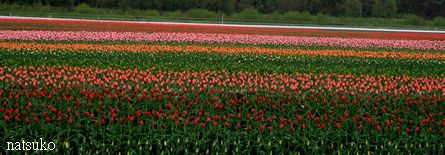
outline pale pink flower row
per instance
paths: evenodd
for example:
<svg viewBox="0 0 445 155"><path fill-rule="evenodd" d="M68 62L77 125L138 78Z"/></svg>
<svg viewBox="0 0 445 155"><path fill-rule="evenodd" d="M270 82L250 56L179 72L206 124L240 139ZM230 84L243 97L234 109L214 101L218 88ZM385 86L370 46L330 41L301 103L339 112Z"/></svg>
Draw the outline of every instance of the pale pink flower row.
<svg viewBox="0 0 445 155"><path fill-rule="evenodd" d="M226 43L249 44L285 45L321 46L352 48L375 48L398 49L429 50L445 50L445 41L431 40L396 40L374 39L352 38L339 38L317 37L283 36L255 35L233 34L214 34L192 33L154 33L132 32L93 32L77 31L73 32L67 31L15 31L5 30L0 32L0 40L17 40L36 41L40 40L45 41L118 41L141 42L171 42L184 43L188 42L199 43Z"/></svg>

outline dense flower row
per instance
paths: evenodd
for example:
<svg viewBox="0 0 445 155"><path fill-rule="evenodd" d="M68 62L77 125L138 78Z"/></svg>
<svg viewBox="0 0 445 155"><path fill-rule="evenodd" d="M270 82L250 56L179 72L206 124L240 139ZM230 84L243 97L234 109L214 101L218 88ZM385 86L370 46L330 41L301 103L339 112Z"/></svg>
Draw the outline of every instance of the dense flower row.
<svg viewBox="0 0 445 155"><path fill-rule="evenodd" d="M376 76L381 75L395 76L428 77L445 77L445 65L443 61L414 59L393 59L371 58L311 56L289 55L265 54L238 54L191 52L135 52L113 51L106 52L98 51L86 51L52 50L44 51L4 49L0 49L0 65L11 67L28 66L51 66L55 65L84 67L91 66L102 68L128 69L137 68L145 70L154 67L162 70L173 71L179 71L226 70L230 72L248 72L269 73L296 73L294 72L320 74L329 73Z"/></svg>
<svg viewBox="0 0 445 155"><path fill-rule="evenodd" d="M319 37L333 37L356 38L389 39L412 40L445 40L445 34L419 33L380 32L347 31L330 31L311 29L276 28L263 28L243 27L221 26L182 25L180 24L159 24L155 23L133 22L105 21L70 20L35 19L22 19L0 18L0 29L5 30L44 30L67 31L103 31L126 32L169 32L192 33L207 33L230 34L245 34L268 35L304 36Z"/></svg>
<svg viewBox="0 0 445 155"><path fill-rule="evenodd" d="M220 46L206 46L188 45L184 46L164 45L113 45L91 44L52 44L30 43L16 43L0 42L0 49L32 50L43 51L59 50L78 51L117 51L140 52L201 52L224 53L240 53L263 54L273 54L296 55L321 56L337 56L356 57L379 58L390 58L413 59L424 59L445 60L445 55L438 53L420 53L398 52L383 52L363 51L341 50L307 50L285 49L257 48L259 47L242 47Z"/></svg>
<svg viewBox="0 0 445 155"><path fill-rule="evenodd" d="M346 130L360 134L377 133L391 133L444 135L445 117L443 113L445 97L445 78L436 78L387 77L383 76L374 77L345 75L281 74L231 73L223 71L212 72L208 71L198 72L154 72L154 70L123 70L67 67L31 67L12 68L4 67L0 68L0 77L2 105L0 107L0 115L3 122L18 124L53 123L81 126L103 126L115 124L160 127L175 126L207 128L221 128L255 130L262 132L271 132L275 130L295 131L313 128L317 130Z"/></svg>
<svg viewBox="0 0 445 155"><path fill-rule="evenodd" d="M445 50L445 41L415 40L393 40L371 39L343 38L302 37L292 36L280 36L258 35L225 34L214 34L192 33L148 33L126 32L66 32L44 31L15 31L5 30L0 32L0 40L40 41L38 40L51 41L117 41L152 42L172 42L185 43L189 42L198 43L226 43L249 44L288 45L315 46L343 47L348 48L377 48L400 49L427 50Z"/></svg>

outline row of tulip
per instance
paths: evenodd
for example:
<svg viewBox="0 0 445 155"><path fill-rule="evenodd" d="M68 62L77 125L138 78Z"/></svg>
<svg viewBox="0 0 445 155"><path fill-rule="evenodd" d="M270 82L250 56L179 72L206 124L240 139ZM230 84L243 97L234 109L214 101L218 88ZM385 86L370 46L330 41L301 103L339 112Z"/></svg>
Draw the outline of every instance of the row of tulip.
<svg viewBox="0 0 445 155"><path fill-rule="evenodd" d="M442 60L401 59L385 58L373 58L347 57L292 55L268 54L228 53L198 52L142 52L110 51L106 52L98 51L71 51L53 50L37 51L33 49L0 49L0 64L4 66L14 67L27 66L51 66L55 65L85 67L92 66L103 68L115 68L126 69L136 68L145 69L154 67L161 70L174 71L226 70L230 72L240 72L277 73L295 73L293 72L320 74L327 73L359 75L363 74L375 76L382 74L392 76L396 75L400 76L427 77L441 77L445 76L445 65Z"/></svg>
<svg viewBox="0 0 445 155"><path fill-rule="evenodd" d="M59 50L78 51L116 51L139 52L201 52L224 53L236 53L263 54L301 55L314 56L331 56L350 57L373 58L382 58L405 59L422 59L445 60L445 55L441 53L422 53L400 52L386 52L364 51L342 50L312 50L290 49L273 49L269 48L247 47L217 46L209 46L187 45L183 46L165 45L114 45L92 44L53 44L31 43L20 43L0 42L0 49L28 50L45 51Z"/></svg>
<svg viewBox="0 0 445 155"><path fill-rule="evenodd" d="M312 29L277 28L269 28L265 27L261 28L249 27L245 27L198 25L170 24L138 22L103 21L73 20L40 19L24 19L4 18L0 18L0 29L5 30L41 30L64 31L102 31L125 32L166 32L189 33L208 33L227 34L272 35L298 36L319 37L330 37L353 38L387 39L406 40L445 40L445 34L421 33L384 32L345 31L331 31Z"/></svg>
<svg viewBox="0 0 445 155"><path fill-rule="evenodd" d="M28 67L13 68L5 67L0 68L1 101L0 110L1 124L5 130L12 134L22 128L38 129L44 135L49 135L47 127L53 126L63 130L57 132L70 133L63 139L58 138L59 142L65 142L91 149L114 140L106 139L97 139L93 142L74 142L68 137L77 135L76 131L91 131L95 133L108 127L117 128L133 128L141 137L147 132L167 133L175 136L180 131L196 135L189 141L201 141L199 134L211 131L232 132L238 135L227 139L262 139L250 146L263 151L305 151L311 152L317 150L324 152L333 149L320 143L316 140L331 133L342 134L347 133L351 136L329 136L332 145L350 145L351 139L356 144L369 144L368 140L380 139L379 145L390 143L397 139L397 143L423 145L423 147L411 148L411 152L428 151L426 146L435 149L441 148L439 141L443 140L445 132L445 117L443 113L445 97L445 78L415 78L404 76L380 76L328 74L264 74L245 72L231 73L224 71L215 71L183 72L130 69L125 70L115 69L83 68L62 66L44 67ZM287 145L273 144L271 148L261 148L267 142L276 142L287 137L291 137L299 142L313 143L311 148L294 148L297 143L286 141ZM108 130L114 138L121 134ZM195 152L194 148L183 148L183 151ZM388 148L382 148L372 152L386 152ZM350 146L343 150L360 150ZM175 142L177 138L163 138ZM213 142L202 142L209 147ZM158 150L167 151L155 144ZM81 132L87 136L94 134ZM64 147L63 143L58 143L59 147ZM6 139L11 138L15 135L8 135ZM364 139L359 138L365 135Z"/></svg>
<svg viewBox="0 0 445 155"><path fill-rule="evenodd" d="M304 46L323 46L332 47L355 48L372 48L395 49L428 50L445 50L445 41L421 40L395 40L373 39L351 38L338 38L316 37L282 36L260 35L225 34L184 33L156 33L128 32L97 32L75 31L66 31L62 32L52 31L22 31L0 30L0 40L36 41L92 41L96 42L111 41L136 42L152 42L175 43L227 43L242 44L265 45L281 45Z"/></svg>

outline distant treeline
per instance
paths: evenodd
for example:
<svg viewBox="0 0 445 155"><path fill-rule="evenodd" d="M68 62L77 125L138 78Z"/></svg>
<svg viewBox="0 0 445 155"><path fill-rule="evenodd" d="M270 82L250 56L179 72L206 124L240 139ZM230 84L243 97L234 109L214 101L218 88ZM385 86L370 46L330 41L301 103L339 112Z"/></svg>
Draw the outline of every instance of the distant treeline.
<svg viewBox="0 0 445 155"><path fill-rule="evenodd" d="M64 8L68 10L72 10L80 4L87 5L94 8L121 9L125 11L134 9L141 10L174 11L184 11L192 9L205 9L211 11L224 13L229 15L240 12L246 9L254 9L263 14L280 13L284 13L292 11L301 12L306 12L314 15L319 14L341 17L378 17L387 18L402 17L408 15L416 15L428 19L432 19L439 16L445 17L445 0L0 0L1 3L6 4L31 5L40 5L60 7Z"/></svg>

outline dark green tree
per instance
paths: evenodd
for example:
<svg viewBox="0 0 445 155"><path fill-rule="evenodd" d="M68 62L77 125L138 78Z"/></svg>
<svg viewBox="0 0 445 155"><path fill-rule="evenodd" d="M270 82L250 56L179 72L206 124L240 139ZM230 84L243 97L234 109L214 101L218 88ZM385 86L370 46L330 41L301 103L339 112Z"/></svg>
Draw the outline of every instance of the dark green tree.
<svg viewBox="0 0 445 155"><path fill-rule="evenodd" d="M374 3L373 8L373 16L376 17L391 18L396 16L397 12L397 2L394 0L378 0Z"/></svg>
<svg viewBox="0 0 445 155"><path fill-rule="evenodd" d="M318 8L318 11L319 9L321 13L329 15L338 16L343 12L341 7L342 1L343 0L323 0L319 1L321 2Z"/></svg>
<svg viewBox="0 0 445 155"><path fill-rule="evenodd" d="M130 9L130 4L129 0L119 0L118 3L118 5L119 9L120 9L125 12L126 11L129 9Z"/></svg>
<svg viewBox="0 0 445 155"><path fill-rule="evenodd" d="M241 12L243 10L252 6L252 0L236 0L235 3L235 11L237 12Z"/></svg>
<svg viewBox="0 0 445 155"><path fill-rule="evenodd" d="M296 2L295 0L278 0L276 6L277 4L277 8L276 8L278 12L284 13L292 11L297 11Z"/></svg>
<svg viewBox="0 0 445 155"><path fill-rule="evenodd" d="M357 0L346 0L343 5L344 11L344 15L350 17L361 17L362 15L362 11L363 9L361 1Z"/></svg>
<svg viewBox="0 0 445 155"><path fill-rule="evenodd" d="M234 13L235 9L235 1L233 0L219 0L219 2L218 0L216 4L217 8L217 11L220 11L225 13L230 14Z"/></svg>
<svg viewBox="0 0 445 155"><path fill-rule="evenodd" d="M75 0L63 0L63 5L62 6L66 9L70 11L74 11L73 10L75 6Z"/></svg>

